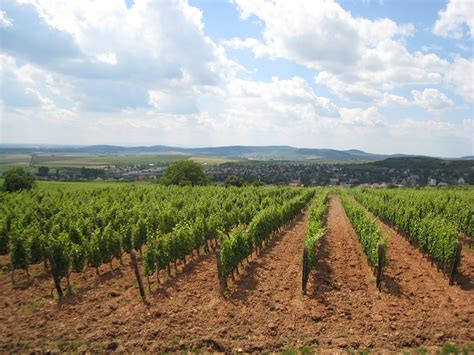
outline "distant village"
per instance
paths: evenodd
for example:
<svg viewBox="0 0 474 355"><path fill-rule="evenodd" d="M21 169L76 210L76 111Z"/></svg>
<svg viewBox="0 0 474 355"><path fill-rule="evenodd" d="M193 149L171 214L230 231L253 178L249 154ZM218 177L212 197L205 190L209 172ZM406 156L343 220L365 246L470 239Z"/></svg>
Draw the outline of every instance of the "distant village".
<svg viewBox="0 0 474 355"><path fill-rule="evenodd" d="M247 182L257 182L269 185L312 186L370 187L375 188L399 187L469 185L474 184L474 172L473 168L461 170L448 168L443 169L411 168L392 168L367 164L319 164L296 161L273 161L269 162L258 162L228 163L217 165L202 164L205 172L216 183L223 184L228 177L238 177ZM166 166L158 166L154 164L145 164L145 165L111 166L102 169L80 168L55 168L49 169L45 167L38 168L38 178L47 180L76 181L94 180L129 181L158 180L166 170Z"/></svg>

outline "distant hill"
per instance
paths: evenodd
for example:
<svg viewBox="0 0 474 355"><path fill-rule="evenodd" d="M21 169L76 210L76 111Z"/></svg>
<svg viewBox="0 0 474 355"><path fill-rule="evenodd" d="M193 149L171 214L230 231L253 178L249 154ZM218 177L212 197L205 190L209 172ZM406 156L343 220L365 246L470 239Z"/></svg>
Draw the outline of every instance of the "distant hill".
<svg viewBox="0 0 474 355"><path fill-rule="evenodd" d="M237 158L253 160L313 160L317 159L328 160L367 161L380 161L389 158L399 158L412 157L414 156L397 154L392 155L374 154L355 149L347 150L322 149L310 148L297 148L289 146L236 146L193 148L172 147L163 145L130 147L110 145L76 146L44 145L0 145L0 153L21 153L25 154L40 153L56 153L111 154L144 154L148 153L163 154L180 154L198 156L206 156L228 158ZM474 157L457 158L461 160L472 160Z"/></svg>
<svg viewBox="0 0 474 355"><path fill-rule="evenodd" d="M466 159L449 160L429 157L392 157L382 161L378 161L371 163L375 166L398 169L428 169L432 170L441 169L450 169L455 170L459 169L474 168L474 160Z"/></svg>

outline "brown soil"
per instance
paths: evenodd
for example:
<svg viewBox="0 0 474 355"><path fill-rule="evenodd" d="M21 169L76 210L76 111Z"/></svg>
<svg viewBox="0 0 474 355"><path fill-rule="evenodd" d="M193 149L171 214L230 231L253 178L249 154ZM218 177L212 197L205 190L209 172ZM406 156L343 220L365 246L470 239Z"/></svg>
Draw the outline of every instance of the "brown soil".
<svg viewBox="0 0 474 355"><path fill-rule="evenodd" d="M239 350L248 351L281 350L286 348L308 346L329 349L352 347L358 349L370 347L393 350L407 347L439 345L448 341L462 344L473 340L474 301L472 287L472 254L463 260L461 285L449 286L447 280L406 241L389 229L389 261L381 293L375 287L375 279L367 264L338 197L332 197L328 214L328 231L318 250L319 264L311 277L307 297L301 297L301 256L307 216L303 215L267 246L262 254L252 260L225 297L219 296L215 254L202 256L185 266L179 274L147 294L148 307L140 301L132 269L114 264L116 270L112 273L107 266L101 267L101 276L96 276L94 269L72 277L75 293L60 307L50 297L52 281L39 265L32 268L33 281L28 281L21 271L17 271L18 284L12 288L8 272L0 273L0 350L42 349L47 350L97 350L112 349L134 351L197 349L234 352Z"/></svg>

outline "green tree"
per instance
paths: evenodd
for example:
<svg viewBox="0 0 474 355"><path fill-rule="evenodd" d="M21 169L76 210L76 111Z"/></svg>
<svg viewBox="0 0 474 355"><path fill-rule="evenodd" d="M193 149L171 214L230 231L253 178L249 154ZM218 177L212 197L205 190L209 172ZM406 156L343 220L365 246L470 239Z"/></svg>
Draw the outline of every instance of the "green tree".
<svg viewBox="0 0 474 355"><path fill-rule="evenodd" d="M228 186L232 186L241 187L245 185L245 180L242 178L238 176L230 176L225 179L225 185Z"/></svg>
<svg viewBox="0 0 474 355"><path fill-rule="evenodd" d="M164 175L160 180L162 184L169 185L204 185L208 184L210 180L208 176L206 176L201 165L200 164L190 160L183 160L171 164L166 170Z"/></svg>
<svg viewBox="0 0 474 355"><path fill-rule="evenodd" d="M49 167L45 166L41 166L38 168L38 172L37 174L38 176L47 177L49 176Z"/></svg>
<svg viewBox="0 0 474 355"><path fill-rule="evenodd" d="M4 185L4 189L9 192L13 192L21 190L27 190L31 189L34 185L34 178L33 174L21 168L17 168L10 170L6 173L5 178Z"/></svg>

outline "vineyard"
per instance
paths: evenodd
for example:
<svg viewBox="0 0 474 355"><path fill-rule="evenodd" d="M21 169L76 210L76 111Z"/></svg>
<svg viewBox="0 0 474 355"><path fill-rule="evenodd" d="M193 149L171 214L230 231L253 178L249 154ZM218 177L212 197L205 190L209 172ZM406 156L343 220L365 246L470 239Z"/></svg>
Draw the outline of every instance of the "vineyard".
<svg viewBox="0 0 474 355"><path fill-rule="evenodd" d="M386 241L380 232L375 222L370 217L365 209L352 201L344 194L342 198L342 202L347 215L356 233L357 238L361 244L363 250L367 258L368 263L372 266L374 272L377 276L376 283L380 291L382 277L382 272L385 261L385 256L387 252L387 248Z"/></svg>
<svg viewBox="0 0 474 355"><path fill-rule="evenodd" d="M0 223L0 351L155 351L204 350L224 352L254 352L309 348L354 350L375 349L391 350L451 346L472 350L474 309L474 253L469 244L473 237L474 190L339 190L278 187L166 187L150 184L59 184L49 183L28 192L1 193Z"/></svg>
<svg viewBox="0 0 474 355"><path fill-rule="evenodd" d="M113 269L112 262L115 258L122 264L122 255L135 249L141 253L145 247L144 264L146 277L157 273L166 269L171 276L171 264L177 272L177 261L183 261L195 251L198 255L202 247L209 253L209 243L217 238L222 239L222 258L225 275L232 273L238 262L251 253L254 246L258 248L277 228L287 223L301 210L314 191L283 188L270 188L266 189L250 188L245 189L210 187L197 188L133 187L108 188L98 189L83 189L75 191L42 191L31 193L7 194L3 195L0 243L0 252L11 256L11 277L14 284L14 270L23 269L28 275L29 265L43 263L48 270L48 263L52 265L52 275L56 283L65 278L70 290L69 277L72 272L81 273L88 267L95 268L98 275L100 265L107 264ZM239 233L241 226L250 224L248 233Z"/></svg>
<svg viewBox="0 0 474 355"><path fill-rule="evenodd" d="M445 274L450 270L450 275L454 273L460 258L460 249L462 245L458 237L464 233L468 234L469 238L474 239L474 214L472 197L466 194L454 193L449 194L443 193L403 191L390 192L358 191L353 194L360 202L381 219L392 225L425 253L442 269Z"/></svg>

